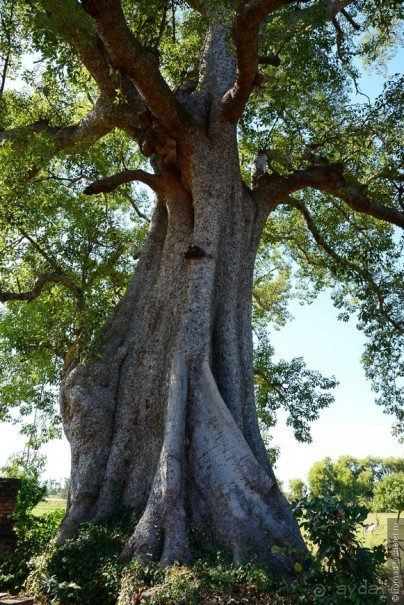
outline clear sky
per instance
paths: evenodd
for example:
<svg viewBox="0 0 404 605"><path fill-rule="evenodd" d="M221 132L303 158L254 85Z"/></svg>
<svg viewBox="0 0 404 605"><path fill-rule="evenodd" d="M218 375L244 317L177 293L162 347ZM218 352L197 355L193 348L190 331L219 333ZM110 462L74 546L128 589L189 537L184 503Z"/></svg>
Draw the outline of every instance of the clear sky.
<svg viewBox="0 0 404 605"><path fill-rule="evenodd" d="M333 392L335 396L335 403L321 412L320 419L312 424L313 443L309 444L301 444L294 439L292 429L286 426L286 414L280 414L278 424L273 430L274 445L279 445L282 451L276 468L276 475L287 485L289 480L297 477L305 480L307 472L314 462L328 455L335 459L340 455L347 454L359 457L370 455L383 457L394 456L404 456L404 446L391 436L391 428L393 417L384 414L382 409L374 403L374 394L365 378L360 359L363 348L364 338L356 328L354 319L347 323L336 320L337 312L325 292L311 305L300 306L297 301L291 306L291 310L296 319L280 331L271 335L271 339L278 357L288 360L294 357L303 356L309 368L320 371L325 376L335 375L340 384Z"/></svg>

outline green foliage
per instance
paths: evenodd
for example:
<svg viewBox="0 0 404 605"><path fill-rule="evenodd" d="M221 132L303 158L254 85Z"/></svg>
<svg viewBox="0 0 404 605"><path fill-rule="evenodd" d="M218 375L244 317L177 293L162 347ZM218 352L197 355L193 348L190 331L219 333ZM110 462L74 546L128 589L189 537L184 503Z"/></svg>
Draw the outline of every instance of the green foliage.
<svg viewBox="0 0 404 605"><path fill-rule="evenodd" d="M305 575L306 591L311 583L320 603L330 604L347 602L366 605L385 602L383 594L384 571L382 566L386 557L383 545L369 549L362 546L357 536L357 526L363 522L367 515L366 507L347 504L335 497L305 499L295 502L294 513L315 553L311 563L311 572Z"/></svg>
<svg viewBox="0 0 404 605"><path fill-rule="evenodd" d="M369 508L373 506L372 501L375 492L382 481L396 471L400 471L404 464L404 459L391 457L386 459L371 457L360 459L350 456L341 456L334 463L329 456L315 463L309 471L308 482L311 495L317 497L336 496L347 503L355 503L360 502Z"/></svg>
<svg viewBox="0 0 404 605"><path fill-rule="evenodd" d="M304 499L307 495L307 487L304 482L300 479L293 479L289 481L289 489L287 495L289 502L293 502Z"/></svg>
<svg viewBox="0 0 404 605"><path fill-rule="evenodd" d="M141 564L135 562L126 568L123 577L120 597L117 603L136 602L144 595L148 597L152 605L176 605L180 603L195 605L204 602L212 602L225 605L236 603L244 604L251 603L270 605L287 605L293 602L282 590L277 594L276 583L272 577L263 569L253 564L236 567L229 564L218 562L214 565L208 564L201 559L188 566L177 566L162 569L154 563Z"/></svg>
<svg viewBox="0 0 404 605"><path fill-rule="evenodd" d="M286 582L255 563L250 563L236 567L221 553L208 530L194 534L191 541L197 558L189 565L164 568L156 562L134 561L125 566L119 558L119 554L126 540L129 527L127 516L119 511L108 523L87 525L77 537L40 555L33 561L27 586L41 604L53 603L94 605L99 602L110 603L140 602L144 599L155 605L177 605L182 602L194 605L211 600L220 605L240 604L289 605L300 603L330 605L346 603L348 594L353 604L364 605L383 602L381 589L383 577L380 568L384 559L383 548L366 549L361 546L356 536L356 526L366 517L366 510L360 507L350 507L334 499L300 500L295 506L295 511L309 539L317 550L315 555L310 555L307 560L295 563L295 579ZM361 595L359 589L367 586L366 596Z"/></svg>
<svg viewBox="0 0 404 605"><path fill-rule="evenodd" d="M127 190L116 196L102 197L89 201L81 192L83 179L104 176L114 155L124 155L129 162L133 152L131 145L124 145L114 135L110 135L89 154L82 154L78 162L54 160L38 178L22 189L17 203L13 202L11 215L8 198L0 199L0 291L25 292L32 290L37 278L45 273L57 273L59 281L46 284L39 297L28 304L24 302L11 302L6 307L0 304L0 420L9 420L18 409L31 448L38 448L42 442L60 436L60 417L58 411L58 387L61 373L73 361L84 360L89 354L89 344L99 334L100 328L123 293L135 266L146 235L147 222L136 214L134 207L144 204L143 194L138 192L140 203L135 201L136 192ZM63 177L55 181L54 175L61 170Z"/></svg>
<svg viewBox="0 0 404 605"><path fill-rule="evenodd" d="M64 516L64 511L59 511L41 516L37 516L31 513L35 507L46 496L46 486L40 483L40 475L43 469L43 460L33 458L29 463L18 457L13 457L10 463L1 469L2 475L21 479L21 485L18 495L17 504L13 516L15 523L14 527L18 539L16 551L8 553L0 553L0 588L15 591L21 589L28 575L32 558L45 549L55 534Z"/></svg>
<svg viewBox="0 0 404 605"><path fill-rule="evenodd" d="M334 377L328 378L322 376L319 372L308 369L302 358L295 358L288 362L282 359L277 363L273 361L274 349L270 345L265 335L261 331L259 343L254 353L255 390L258 416L265 429L276 425L276 413L278 409L283 408L288 412L287 425L292 426L296 440L303 442L311 442L310 423L319 418L320 410L329 406L335 399L328 391L336 387L338 383Z"/></svg>
<svg viewBox="0 0 404 605"><path fill-rule="evenodd" d="M102 525L95 525L91 524L82 530L77 537L37 557L34 562L34 568L29 577L27 586L42 602L53 603L92 605L101 601L107 605L115 603L118 591L122 566L119 556L124 544L126 535L117 529Z"/></svg>
<svg viewBox="0 0 404 605"><path fill-rule="evenodd" d="M404 472L399 472L397 473L393 473L383 478L376 486L375 490L374 505L376 509L382 510L391 509L397 511L397 524L401 513L404 509Z"/></svg>

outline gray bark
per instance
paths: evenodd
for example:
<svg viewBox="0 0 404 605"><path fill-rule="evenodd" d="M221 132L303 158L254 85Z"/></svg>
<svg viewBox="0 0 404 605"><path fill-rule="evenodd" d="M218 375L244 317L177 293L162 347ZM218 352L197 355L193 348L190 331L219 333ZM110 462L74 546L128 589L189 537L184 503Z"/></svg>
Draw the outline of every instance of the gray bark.
<svg viewBox="0 0 404 605"><path fill-rule="evenodd" d="M82 523L106 518L118 503L142 513L122 555L127 559L135 555L158 558L165 564L188 560L192 554L188 542L188 530L210 525L220 543L237 564L257 556L284 572L292 569L285 557L271 555L273 545L305 551L299 530L277 485L260 436L254 404L251 321L251 295L253 267L263 219L239 174L234 132L224 130L210 144L200 145L199 157L194 157L192 189L189 193L178 184L159 196L147 243L131 286L103 330L103 341L93 362L71 368L62 385L62 408L65 430L72 448L72 472L68 514L61 528L60 541L75 534Z"/></svg>
<svg viewBox="0 0 404 605"><path fill-rule="evenodd" d="M228 99L226 91L235 79L236 63L224 29L216 17L207 34L200 70L200 90L181 97L181 105L168 95L153 107L153 112L176 139L176 165L170 168L155 156L157 203L147 242L133 280L123 298L103 330L102 341L95 351L93 362L71 368L62 384L62 412L66 434L72 446L72 472L68 511L58 539L63 540L75 534L84 522L101 520L111 514L118 503L137 511L141 516L121 555L127 559L136 556L157 558L164 564L188 560L192 553L188 540L189 530L210 526L219 542L237 563L257 557L283 573L292 573L293 567L289 556L272 554L274 544L299 556L306 551L300 532L278 487L260 435L254 402L251 319L252 281L256 253L265 218L285 194L269 183L264 205L241 180L235 121L228 120L223 111L223 98L229 115L235 114L247 91L237 85ZM140 86L143 97L152 106L152 78L144 79L137 61L131 62L111 37L110 52ZM103 12L94 12L100 36L107 40ZM161 80L156 76L154 95L161 89ZM115 26L126 35L118 15Z"/></svg>

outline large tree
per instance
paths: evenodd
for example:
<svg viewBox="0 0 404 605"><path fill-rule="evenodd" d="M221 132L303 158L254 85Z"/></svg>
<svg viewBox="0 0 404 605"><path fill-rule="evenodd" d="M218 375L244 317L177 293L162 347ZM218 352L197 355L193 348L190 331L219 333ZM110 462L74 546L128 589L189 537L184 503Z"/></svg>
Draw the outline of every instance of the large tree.
<svg viewBox="0 0 404 605"><path fill-rule="evenodd" d="M263 328L269 283L286 284L288 272L297 270L302 296L309 297L323 286L331 286L343 319L353 311L369 339L364 365L388 410L402 415L399 383L394 382L400 367L399 339L402 334L398 233L404 225L399 143L402 96L399 77L391 80L373 104L352 102L352 88L359 90L356 56L373 61L394 43L401 3L342 0L247 0L137 1L123 0L2 0L2 54L1 113L5 129L1 132L3 261L2 301L31 301L30 308L9 304L41 333L43 345L29 355L43 356L47 347L65 363L60 399L64 430L71 444L72 466L68 511L58 539L72 537L84 522L104 519L119 503L141 513L123 556L153 556L166 564L190 558L189 530L207 525L236 563L257 556L285 574L292 570L289 559L304 553L304 545L288 505L278 487L260 433L254 398L252 315L253 284L257 313L258 400L264 414L268 388L288 403L303 365L299 359L285 371L261 367L269 350ZM143 183L155 193L155 205L146 240L132 282L100 332L96 327L97 298L112 300L121 289L131 265L127 259L130 225L121 212L124 198L142 220L148 218L133 198L133 182ZM60 326L52 340L35 315L41 297L50 315L58 304ZM28 89L21 93L7 90L7 78L15 74L22 60ZM311 416L309 391L303 374L303 415ZM28 334L20 332L9 350L12 357ZM25 352L17 362L26 374L32 369ZM270 264L279 282L262 270ZM295 430L305 432L305 426L295 417ZM126 239L116 236L119 220ZM147 161L134 152L135 143ZM9 272L16 263L18 276ZM46 385L39 396L46 400Z"/></svg>

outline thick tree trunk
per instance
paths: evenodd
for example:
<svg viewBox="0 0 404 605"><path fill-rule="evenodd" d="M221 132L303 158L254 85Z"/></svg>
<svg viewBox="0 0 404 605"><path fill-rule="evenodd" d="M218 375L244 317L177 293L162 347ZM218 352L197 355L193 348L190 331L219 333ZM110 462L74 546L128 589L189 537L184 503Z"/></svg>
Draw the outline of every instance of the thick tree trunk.
<svg viewBox="0 0 404 605"><path fill-rule="evenodd" d="M129 559L135 554L157 558L165 564L190 559L188 531L210 525L220 543L236 563L258 557L285 573L292 569L287 556L271 554L273 545L302 554L305 548L288 506L277 485L260 436L254 404L251 321L251 292L254 261L263 220L240 176L235 144L226 136L208 152L199 144L200 154L193 163L192 187L186 192L173 172L164 191L160 193L146 246L130 287L103 331L103 344L94 362L72 368L62 384L62 408L65 430L72 449L72 472L68 511L60 536L62 540L75 534L82 523L107 518L118 502L141 513L140 519L122 554Z"/></svg>

